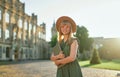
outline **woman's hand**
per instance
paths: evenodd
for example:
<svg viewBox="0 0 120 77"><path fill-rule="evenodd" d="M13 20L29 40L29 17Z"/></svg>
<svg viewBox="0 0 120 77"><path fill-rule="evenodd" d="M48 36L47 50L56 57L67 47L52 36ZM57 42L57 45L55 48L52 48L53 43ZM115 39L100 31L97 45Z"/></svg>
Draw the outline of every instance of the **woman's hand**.
<svg viewBox="0 0 120 77"><path fill-rule="evenodd" d="M57 55L58 59L62 59L66 57L65 56L64 54L60 52L58 56Z"/></svg>
<svg viewBox="0 0 120 77"><path fill-rule="evenodd" d="M65 58L65 56L62 52L62 50L58 55L54 56L54 54L52 54L51 59L53 61Z"/></svg>
<svg viewBox="0 0 120 77"><path fill-rule="evenodd" d="M59 66L60 64L60 60L57 60L53 62L56 64L54 65Z"/></svg>
<svg viewBox="0 0 120 77"><path fill-rule="evenodd" d="M52 62L53 61L57 60L57 57L53 55L51 57Z"/></svg>

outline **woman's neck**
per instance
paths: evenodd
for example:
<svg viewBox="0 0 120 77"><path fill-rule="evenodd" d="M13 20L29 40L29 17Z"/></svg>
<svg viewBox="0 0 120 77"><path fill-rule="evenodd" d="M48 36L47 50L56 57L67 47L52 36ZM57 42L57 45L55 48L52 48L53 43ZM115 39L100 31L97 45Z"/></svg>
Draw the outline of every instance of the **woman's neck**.
<svg viewBox="0 0 120 77"><path fill-rule="evenodd" d="M65 43L68 39L68 35L64 35L64 41Z"/></svg>

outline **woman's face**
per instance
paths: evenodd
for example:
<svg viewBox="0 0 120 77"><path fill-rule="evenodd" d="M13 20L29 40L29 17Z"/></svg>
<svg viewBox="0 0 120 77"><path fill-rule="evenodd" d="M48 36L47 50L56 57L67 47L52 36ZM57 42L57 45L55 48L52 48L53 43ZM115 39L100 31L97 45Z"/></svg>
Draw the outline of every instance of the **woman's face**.
<svg viewBox="0 0 120 77"><path fill-rule="evenodd" d="M61 23L60 27L61 31L63 34L64 35L66 35L70 33L71 28L71 24L67 22L68 23Z"/></svg>

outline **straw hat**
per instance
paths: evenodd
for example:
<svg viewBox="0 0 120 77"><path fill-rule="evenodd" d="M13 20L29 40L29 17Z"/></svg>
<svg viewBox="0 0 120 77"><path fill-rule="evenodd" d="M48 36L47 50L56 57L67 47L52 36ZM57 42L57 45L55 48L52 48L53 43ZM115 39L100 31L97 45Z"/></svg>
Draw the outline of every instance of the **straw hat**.
<svg viewBox="0 0 120 77"><path fill-rule="evenodd" d="M56 23L56 28L59 33L59 29L61 22L62 22L66 20L70 22L72 27L72 31L73 33L76 32L76 24L73 19L67 16L63 16L59 18L58 19Z"/></svg>

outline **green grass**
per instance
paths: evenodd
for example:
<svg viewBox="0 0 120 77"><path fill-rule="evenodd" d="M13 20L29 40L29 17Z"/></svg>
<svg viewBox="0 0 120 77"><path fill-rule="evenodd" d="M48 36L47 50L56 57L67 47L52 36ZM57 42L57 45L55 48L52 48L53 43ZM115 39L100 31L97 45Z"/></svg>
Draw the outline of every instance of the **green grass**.
<svg viewBox="0 0 120 77"><path fill-rule="evenodd" d="M104 69L116 70L120 70L120 60L115 60L109 61L103 60L102 59L101 64L90 64L88 60L86 61L81 61L79 62L80 66L85 67L99 68Z"/></svg>
<svg viewBox="0 0 120 77"><path fill-rule="evenodd" d="M0 61L0 65L4 65L13 64L19 63L16 61Z"/></svg>

